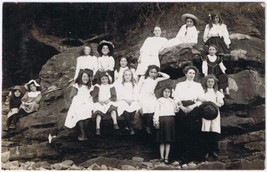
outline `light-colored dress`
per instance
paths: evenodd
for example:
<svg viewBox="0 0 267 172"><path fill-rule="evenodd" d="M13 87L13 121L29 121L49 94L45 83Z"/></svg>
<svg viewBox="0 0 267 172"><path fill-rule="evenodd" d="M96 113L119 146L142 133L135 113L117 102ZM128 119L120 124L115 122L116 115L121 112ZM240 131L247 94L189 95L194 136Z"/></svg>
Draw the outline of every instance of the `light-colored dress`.
<svg viewBox="0 0 267 172"><path fill-rule="evenodd" d="M208 23L205 28L205 30L203 36L203 41L206 42L209 38L214 37L223 37L224 39L225 44L228 45L231 43L229 36L228 29L227 31L227 26L224 24L213 24L213 26L211 29Z"/></svg>
<svg viewBox="0 0 267 172"><path fill-rule="evenodd" d="M161 97L157 101L155 113L153 117L153 119L154 123L158 123L159 121L159 117L162 116L175 116L175 112L177 112L176 105L174 99Z"/></svg>
<svg viewBox="0 0 267 172"><path fill-rule="evenodd" d="M88 119L92 117L93 104L91 94L90 96L90 91L93 89L88 89L88 87L84 85L83 84L80 88L77 83L72 86L78 90L78 91L76 96L74 96L65 121L65 126L69 128L71 128L75 127L76 123L82 120Z"/></svg>
<svg viewBox="0 0 267 172"><path fill-rule="evenodd" d="M118 110L117 108L118 116L122 115L124 111L131 112L129 113L136 111L140 109L140 106L138 100L138 93L137 86L135 83L134 85L131 82L127 83L122 84L122 83L116 85L117 101ZM130 104L129 104L124 100L135 100Z"/></svg>
<svg viewBox="0 0 267 172"><path fill-rule="evenodd" d="M159 67L160 67L159 54L159 53L165 46L167 42L167 39L163 37L148 37L143 44L140 50L140 56L139 58L141 62L139 63L138 64L136 72L137 75L144 75L149 65L155 65Z"/></svg>
<svg viewBox="0 0 267 172"><path fill-rule="evenodd" d="M219 110L218 112L218 116L213 120L207 120L203 118L202 119L202 129L200 129L204 132L212 132L221 133L220 113L220 111ZM223 100L224 96L220 91L215 92L214 89L209 89L209 87L206 93L205 93L203 98L207 101L211 101L219 105L219 107L223 106L224 102Z"/></svg>
<svg viewBox="0 0 267 172"><path fill-rule="evenodd" d="M192 44L190 43L194 44L197 44L198 40L198 35L199 31L197 30L195 26L190 27L186 27L186 24L184 24L180 29L175 38L168 40L167 46L169 47L181 44Z"/></svg>
<svg viewBox="0 0 267 172"><path fill-rule="evenodd" d="M21 106L19 107L23 109L24 109L25 112L30 113L36 111L40 110L39 109L39 104L42 96L40 91L31 92L33 91L29 92L26 92L24 96L23 96L21 100L22 102ZM27 104L23 103L26 102Z"/></svg>
<svg viewBox="0 0 267 172"><path fill-rule="evenodd" d="M111 56L106 56L102 55L104 56L98 57L97 61L98 59L98 70L103 71L114 71L115 62L113 57Z"/></svg>
<svg viewBox="0 0 267 172"><path fill-rule="evenodd" d="M81 56L77 58L76 70L75 71L74 80L78 77L79 71L82 69L89 69L93 71L93 75L95 75L98 69L98 63L97 58L96 56L92 56L88 55L89 56Z"/></svg>
<svg viewBox="0 0 267 172"><path fill-rule="evenodd" d="M96 84L93 92L96 92L93 94L95 94L97 101L94 101L94 112L99 111L103 113L104 114L106 114L111 106L117 107L116 100L116 92L114 91L115 93L111 93L111 90L114 89L113 85L108 84L106 85L101 84L101 85ZM101 104L98 102L103 101L107 101L105 100L109 100L111 101L107 104ZM114 95L111 94L115 94L115 98Z"/></svg>

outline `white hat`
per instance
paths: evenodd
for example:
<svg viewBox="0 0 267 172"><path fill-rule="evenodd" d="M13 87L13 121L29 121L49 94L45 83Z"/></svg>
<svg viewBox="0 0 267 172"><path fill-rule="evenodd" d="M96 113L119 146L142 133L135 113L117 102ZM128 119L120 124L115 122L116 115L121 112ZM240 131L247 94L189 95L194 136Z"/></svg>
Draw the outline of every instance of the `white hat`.
<svg viewBox="0 0 267 172"><path fill-rule="evenodd" d="M184 13L181 17L181 20L184 22L186 22L187 17L188 18L192 18L190 19L194 20L194 24L197 25L199 22L199 20L195 15L187 13L185 15Z"/></svg>

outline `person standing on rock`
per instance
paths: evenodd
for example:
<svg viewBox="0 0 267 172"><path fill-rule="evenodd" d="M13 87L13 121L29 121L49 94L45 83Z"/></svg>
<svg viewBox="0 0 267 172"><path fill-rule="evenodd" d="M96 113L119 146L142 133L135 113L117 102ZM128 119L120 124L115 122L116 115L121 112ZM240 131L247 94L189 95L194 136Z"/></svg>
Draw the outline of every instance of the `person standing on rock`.
<svg viewBox="0 0 267 172"><path fill-rule="evenodd" d="M42 96L40 89L40 85L34 80L30 80L26 85L25 83L25 87L27 91L21 100L22 103L18 111L18 113L14 114L13 121L15 125L16 125L20 118L25 116L31 113L39 110L40 103Z"/></svg>
<svg viewBox="0 0 267 172"><path fill-rule="evenodd" d="M159 71L160 70L158 66L154 65L150 65L147 70L145 74L145 76L141 76L141 77L138 84L139 99L140 107L141 107L140 111L143 116L144 124L146 131L148 134L152 134L151 130L153 126L153 116L155 111L156 103L157 100L154 92L157 85L160 81L166 80L170 78L170 76L169 75Z"/></svg>
<svg viewBox="0 0 267 172"><path fill-rule="evenodd" d="M209 15L209 24L206 25L203 36L203 39L205 43L204 48L204 50L207 50L207 47L212 44L216 45L218 49L217 52L223 54L223 55L228 54L229 54L229 50L231 42L229 37L229 33L227 29L227 26L224 24L222 19L219 13L218 12L214 12L210 14Z"/></svg>
<svg viewBox="0 0 267 172"><path fill-rule="evenodd" d="M71 96L72 100L72 102L68 111L65 122L65 126L68 128L74 128L77 123L80 131L78 138L79 141L83 141L87 140L86 134L85 131L86 124L85 120L90 119L92 116L93 104L92 98L90 94L90 91L92 91L92 84L91 79L93 75L93 71L89 69L81 69L78 76L75 81L75 83L72 88L70 96Z"/></svg>
<svg viewBox="0 0 267 172"><path fill-rule="evenodd" d="M162 33L161 29L159 26L155 26L157 27L154 27L154 36L152 37L148 37L143 44L140 50L140 55L138 60L138 64L137 68L136 73L138 76L144 76L147 69L149 65L155 65L159 67L160 67L159 53L164 49L168 39L161 37L161 33Z"/></svg>
<svg viewBox="0 0 267 172"><path fill-rule="evenodd" d="M100 58L99 56L97 60L98 62L98 70L95 76L95 78L93 84L95 84L98 82L100 82L96 80L99 79L99 74L103 72L107 72L112 78L111 82L115 81L114 80L114 73L115 61L112 55L113 55L114 49L114 45L113 43L109 41L104 40L100 42L97 48L98 54L99 52Z"/></svg>
<svg viewBox="0 0 267 172"><path fill-rule="evenodd" d="M225 98L230 100L234 100L233 99L230 95L228 80L228 76L226 74L226 68L223 63L223 57L217 55L217 46L212 44L210 46L209 44L208 50L209 54L208 55L203 57L202 68L203 75L206 76L209 74L213 74L219 79L218 84L219 89L223 94L225 90Z"/></svg>
<svg viewBox="0 0 267 172"><path fill-rule="evenodd" d="M6 130L7 131L9 131L10 127L11 124L14 123L13 118L14 118L14 114L18 113L19 109L20 106L22 102L21 101L23 95L22 94L21 87L19 86L15 86L11 91L11 95L9 103L9 111L7 115Z"/></svg>
<svg viewBox="0 0 267 172"><path fill-rule="evenodd" d="M122 81L117 83L115 87L116 88L117 96L117 103L118 107L117 112L118 112L118 116L124 116L124 117L126 121L126 129L128 129L129 130L131 135L133 135L135 133L132 124L136 113L140 108L138 101L137 83L136 82L135 78L134 78L132 70L128 69L125 69L123 73Z"/></svg>
<svg viewBox="0 0 267 172"><path fill-rule="evenodd" d="M172 88L169 86L165 86L162 91L162 97L157 100L156 108L155 113L153 117L153 122L156 129L160 129L157 132L157 138L156 136L157 142L161 143L160 144L160 157L161 157L160 161L166 163L164 164L169 164L169 155L172 143L175 142L175 114L179 109L175 102L173 98L171 98L172 94Z"/></svg>
<svg viewBox="0 0 267 172"><path fill-rule="evenodd" d="M207 103L205 102L201 105L203 110L202 111L202 128L201 130L203 134L202 140L204 141L203 144L204 151L205 155L205 159L208 161L209 157L218 158L218 144L219 134L221 133L220 114L219 108L224 105L224 103L223 99L224 95L219 91L218 90L218 83L217 85L218 80L215 76L211 74L212 75L208 75L203 79L202 84L202 86L204 90L204 95L203 100L208 101Z"/></svg>
<svg viewBox="0 0 267 172"><path fill-rule="evenodd" d="M119 128L117 120L117 106L116 102L117 100L117 96L115 88L111 82L112 79L108 72L101 72L99 75L99 83L95 85L93 90L90 94L92 95L94 104L94 111L93 115L96 119L96 135L100 135L101 134L100 125L102 118L108 115L110 115L112 119L113 123L114 130L118 130Z"/></svg>
<svg viewBox="0 0 267 172"><path fill-rule="evenodd" d="M180 29L175 38L169 40L167 44L169 46L167 47L175 46L181 44L197 44L198 40L198 35L199 31L196 28L196 26L199 22L199 20L195 15L187 13L185 15L184 13L181 17L182 22L185 23Z"/></svg>
<svg viewBox="0 0 267 172"><path fill-rule="evenodd" d="M181 147L180 148L180 155L183 161L188 162L201 159L200 150L201 149L200 145L201 123L200 106L203 100L204 91L200 83L194 81L195 76L198 74L198 70L195 66L189 65L184 68L183 71L186 77L186 80L177 84L175 88L174 97L176 103L180 109L176 115L177 141L177 148Z"/></svg>
<svg viewBox="0 0 267 172"><path fill-rule="evenodd" d="M97 58L96 56L92 56L92 48L89 46L85 46L81 51L80 56L77 58L75 74L74 77L74 81L76 80L81 69L89 69L93 71L93 75L90 77L93 77L96 73L98 69L98 63ZM90 79L91 81L93 80L91 79Z"/></svg>

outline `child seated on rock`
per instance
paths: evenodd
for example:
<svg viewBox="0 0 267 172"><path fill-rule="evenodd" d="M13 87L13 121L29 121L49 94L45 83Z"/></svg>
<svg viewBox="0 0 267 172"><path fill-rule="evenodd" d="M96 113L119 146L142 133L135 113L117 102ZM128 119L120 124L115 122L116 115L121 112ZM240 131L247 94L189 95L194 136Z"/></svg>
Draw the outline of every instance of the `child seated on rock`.
<svg viewBox="0 0 267 172"><path fill-rule="evenodd" d="M18 113L14 114L13 121L15 125L16 125L20 118L25 116L31 113L39 110L40 102L42 95L40 89L40 85L34 80L30 80L26 85L25 83L25 87L27 91L23 97L22 96L22 100L21 98L22 103L18 111Z"/></svg>
<svg viewBox="0 0 267 172"><path fill-rule="evenodd" d="M114 129L118 131L119 127L117 121L117 107L116 103L117 97L115 88L111 84L112 79L110 75L106 72L101 72L99 75L99 79L98 84L95 85L93 90L91 94L93 98L94 106L94 112L93 116L96 117L96 135L100 135L101 134L100 129L100 125L102 117L106 115L111 115L112 120L113 120Z"/></svg>
<svg viewBox="0 0 267 172"><path fill-rule="evenodd" d="M217 46L213 44L210 44L208 48L208 53L210 53L201 60L203 60L202 67L202 71L205 76L209 75L207 74L212 74L216 76L217 79L218 77L218 85L219 89L223 94L225 90L225 98L230 100L234 100L233 99L230 95L228 83L228 77L225 72L226 70L226 68L223 63L223 57L216 55L217 51Z"/></svg>
<svg viewBox="0 0 267 172"><path fill-rule="evenodd" d="M18 113L19 108L21 104L21 99L23 95L22 94L21 88L20 86L16 86L11 90L11 94L9 102L9 111L7 117L6 127L6 131L9 131L10 127L10 126L14 121L13 122L14 114Z"/></svg>

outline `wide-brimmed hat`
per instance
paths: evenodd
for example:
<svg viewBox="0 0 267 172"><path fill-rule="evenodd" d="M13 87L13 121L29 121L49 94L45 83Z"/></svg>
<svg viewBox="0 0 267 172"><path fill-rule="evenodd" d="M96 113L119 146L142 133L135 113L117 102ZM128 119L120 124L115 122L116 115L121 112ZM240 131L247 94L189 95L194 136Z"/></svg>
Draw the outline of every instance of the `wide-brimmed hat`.
<svg viewBox="0 0 267 172"><path fill-rule="evenodd" d="M79 75L80 75L84 73L88 74L89 77L93 77L93 70L89 69L85 68L87 69L80 69L78 76Z"/></svg>
<svg viewBox="0 0 267 172"><path fill-rule="evenodd" d="M114 44L110 41L102 40L98 45L97 50L100 55L102 55L102 52L101 51L103 46L106 45L108 46L110 52L109 55L113 55L114 49L115 48Z"/></svg>
<svg viewBox="0 0 267 172"><path fill-rule="evenodd" d="M207 102L203 102L203 103L200 107L200 111L202 118L209 120L211 120L215 119L218 115L218 108L215 103L214 103L210 101L205 101Z"/></svg>
<svg viewBox="0 0 267 172"><path fill-rule="evenodd" d="M36 87L40 87L40 85L34 80L30 80L29 82L25 84L25 86L26 90L30 90L29 85L33 83L35 86Z"/></svg>
<svg viewBox="0 0 267 172"><path fill-rule="evenodd" d="M22 90L21 86L15 85L17 86L15 86L10 90L13 91L20 90L18 91L22 92Z"/></svg>
<svg viewBox="0 0 267 172"><path fill-rule="evenodd" d="M186 22L187 17L188 18L192 18L190 19L194 20L194 24L197 25L199 23L199 19L194 15L189 13L185 13L187 14L183 14L181 17L181 20L184 22Z"/></svg>

